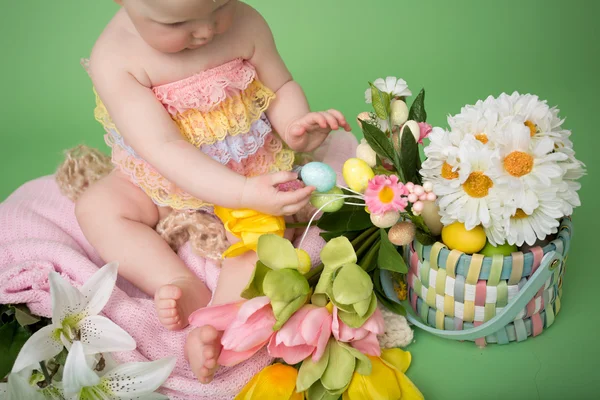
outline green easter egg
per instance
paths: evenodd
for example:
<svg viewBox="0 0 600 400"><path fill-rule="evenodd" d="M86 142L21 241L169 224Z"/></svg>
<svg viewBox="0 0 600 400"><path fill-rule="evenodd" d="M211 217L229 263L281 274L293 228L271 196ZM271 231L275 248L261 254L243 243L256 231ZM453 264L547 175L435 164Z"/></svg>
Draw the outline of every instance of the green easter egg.
<svg viewBox="0 0 600 400"><path fill-rule="evenodd" d="M494 246L489 242L487 242L483 249L479 253L485 256L490 257L497 254L504 256L510 256L513 252L517 252L518 250L516 245L510 245L506 243L502 245L498 246Z"/></svg>
<svg viewBox="0 0 600 400"><path fill-rule="evenodd" d="M337 195L343 194L343 191L338 187L334 187L334 188L324 193L314 192L311 197L310 201L313 206L319 209L327 203L335 199ZM341 209L344 204L344 198L339 198L328 205L321 211L328 212L335 212Z"/></svg>

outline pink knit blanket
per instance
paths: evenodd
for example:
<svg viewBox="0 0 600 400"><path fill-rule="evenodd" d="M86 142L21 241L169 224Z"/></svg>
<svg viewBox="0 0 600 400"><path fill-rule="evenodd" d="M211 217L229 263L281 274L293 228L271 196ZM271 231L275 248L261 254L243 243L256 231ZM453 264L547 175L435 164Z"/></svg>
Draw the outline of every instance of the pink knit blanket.
<svg viewBox="0 0 600 400"><path fill-rule="evenodd" d="M25 303L35 315L51 317L51 300L49 292L48 274L55 270L76 286L80 286L96 272L104 263L86 240L77 223L74 213L74 204L61 194L53 176L48 176L24 184L0 205L0 304ZM177 355L177 364L172 375L165 383L161 392L171 399L205 399L218 400L232 399L251 377L272 361L264 349L248 361L231 368L219 368L212 384L204 385L198 383L191 371L183 353L185 339L190 328L177 332L168 331L162 327L156 317L153 300L120 277L111 298L102 313L130 333L137 343L137 350L130 352L113 354L119 362L146 361ZM344 160L353 156L357 141L349 134L339 134L332 137L327 150L321 158L339 172ZM217 281L219 270L215 264L193 254L188 244L181 248L179 255L190 268L213 290Z"/></svg>

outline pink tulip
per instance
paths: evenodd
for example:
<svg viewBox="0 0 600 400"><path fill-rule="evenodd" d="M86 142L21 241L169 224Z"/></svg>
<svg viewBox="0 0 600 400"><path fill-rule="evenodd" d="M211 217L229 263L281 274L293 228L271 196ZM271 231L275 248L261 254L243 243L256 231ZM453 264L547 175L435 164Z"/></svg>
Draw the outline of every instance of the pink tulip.
<svg viewBox="0 0 600 400"><path fill-rule="evenodd" d="M329 339L331 335L332 317L326 307L319 307L312 305L305 305L295 313L271 339L268 348L269 352L272 357L281 358L287 363L292 365L300 362L312 355L312 359L316 362L321 358L326 348Z"/></svg>
<svg viewBox="0 0 600 400"><path fill-rule="evenodd" d="M274 334L273 328L276 322L268 296L262 296L246 301L201 309L193 313L190 317L190 324L197 326L211 325L218 330L224 330L221 339L222 349L218 361L218 365L233 366L248 359L266 345Z"/></svg>
<svg viewBox="0 0 600 400"><path fill-rule="evenodd" d="M348 343L362 353L373 356L381 356L381 349L378 341L377 336L383 334L385 329L383 317L380 310L376 309L372 316L359 328L352 328L343 323L338 316L337 308L335 306L333 312L332 332L336 340Z"/></svg>
<svg viewBox="0 0 600 400"><path fill-rule="evenodd" d="M191 314L188 320L190 325L198 327L208 325L212 326L219 331L224 331L234 320L245 301L238 301L240 302L226 304L217 306L210 306L199 309Z"/></svg>
<svg viewBox="0 0 600 400"><path fill-rule="evenodd" d="M420 137L418 141L419 144L423 144L423 140L430 134L432 130L432 126L425 122L420 122L418 123L420 130Z"/></svg>

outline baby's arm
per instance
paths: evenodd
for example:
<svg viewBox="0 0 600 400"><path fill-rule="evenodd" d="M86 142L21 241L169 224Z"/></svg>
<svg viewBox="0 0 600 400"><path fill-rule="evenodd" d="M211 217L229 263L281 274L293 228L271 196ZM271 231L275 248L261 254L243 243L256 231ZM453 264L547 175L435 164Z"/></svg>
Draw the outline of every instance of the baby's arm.
<svg viewBox="0 0 600 400"><path fill-rule="evenodd" d="M249 208L275 215L280 215L296 209L310 195L309 191L300 191L285 193L278 191L272 186L294 179L296 175L287 172L256 178L247 178L238 174L212 159L183 139L178 129L162 105L155 97L150 88L142 84L127 68L119 67L127 64L126 60L118 60L118 53L94 49L91 61L91 73L94 84L99 95L105 104L115 124L129 145L165 177L190 194L207 202L230 208ZM265 193L269 195L265 201Z"/></svg>
<svg viewBox="0 0 600 400"><path fill-rule="evenodd" d="M258 12L251 10L248 14L252 31L255 36L253 56L250 61L256 68L261 81L268 87L276 93L276 98L267 112L269 118L275 130L281 135L283 140L295 151L311 151L320 145L330 131L342 128L350 130L349 126L341 113L336 110L330 110L323 112L311 112L305 95L299 84L293 80L292 76L278 52L270 29L266 22Z"/></svg>

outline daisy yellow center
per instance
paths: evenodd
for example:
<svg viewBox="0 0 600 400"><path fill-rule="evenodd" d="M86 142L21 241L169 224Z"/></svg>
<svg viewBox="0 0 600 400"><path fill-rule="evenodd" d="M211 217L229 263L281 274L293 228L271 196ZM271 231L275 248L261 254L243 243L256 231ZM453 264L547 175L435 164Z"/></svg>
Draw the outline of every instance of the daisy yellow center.
<svg viewBox="0 0 600 400"><path fill-rule="evenodd" d="M453 171L453 167L445 161L442 167L441 176L446 179L449 180L455 179L459 177L459 176L458 172Z"/></svg>
<svg viewBox="0 0 600 400"><path fill-rule="evenodd" d="M511 175L515 177L521 177L528 174L532 171L534 161L532 156L524 152L518 151L513 151L505 157L503 164L506 171Z"/></svg>
<svg viewBox="0 0 600 400"><path fill-rule="evenodd" d="M513 216L513 218L519 219L523 219L528 217L528 213L527 215L523 210L519 208L519 210L518 208Z"/></svg>
<svg viewBox="0 0 600 400"><path fill-rule="evenodd" d="M526 120L524 124L529 128L530 132L530 136L533 137L537 132L537 125L533 122L529 120Z"/></svg>
<svg viewBox="0 0 600 400"><path fill-rule="evenodd" d="M468 178L463 185L464 191L470 196L476 198L481 198L487 196L490 188L493 187L493 183L491 179L482 172L477 171L471 173Z"/></svg>
<svg viewBox="0 0 600 400"><path fill-rule="evenodd" d="M379 200L383 203L391 203L394 197L394 190L387 186L385 187L379 191L378 196Z"/></svg>
<svg viewBox="0 0 600 400"><path fill-rule="evenodd" d="M479 141L484 144L487 144L489 141L488 137L485 133L481 133L476 135L475 134L475 139Z"/></svg>

